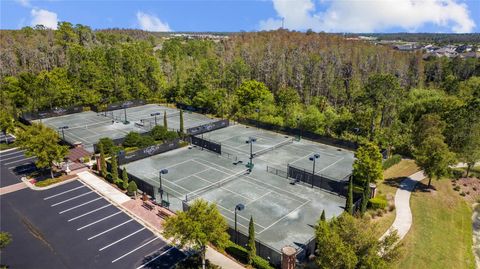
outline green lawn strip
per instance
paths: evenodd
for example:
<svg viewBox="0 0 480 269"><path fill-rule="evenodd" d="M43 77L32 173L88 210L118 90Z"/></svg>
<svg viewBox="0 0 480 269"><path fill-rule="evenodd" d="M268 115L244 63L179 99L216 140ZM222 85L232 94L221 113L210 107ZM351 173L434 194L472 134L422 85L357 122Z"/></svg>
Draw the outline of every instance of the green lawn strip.
<svg viewBox="0 0 480 269"><path fill-rule="evenodd" d="M452 190L450 182L445 179L440 181L434 182L434 186L438 190L432 193L419 191L412 193L411 201L411 205L413 217L413 224L408 234L404 239L405 251L403 257L395 264L394 268L413 268L417 269L426 268L474 268L474 259L472 251L472 230L471 217L472 211L468 203L461 198L458 194ZM426 184L426 179L422 182Z"/></svg>
<svg viewBox="0 0 480 269"><path fill-rule="evenodd" d="M59 177L53 178L49 178L44 180L38 181L35 184L36 187L44 187L57 183L70 179L75 177L75 175L64 175Z"/></svg>

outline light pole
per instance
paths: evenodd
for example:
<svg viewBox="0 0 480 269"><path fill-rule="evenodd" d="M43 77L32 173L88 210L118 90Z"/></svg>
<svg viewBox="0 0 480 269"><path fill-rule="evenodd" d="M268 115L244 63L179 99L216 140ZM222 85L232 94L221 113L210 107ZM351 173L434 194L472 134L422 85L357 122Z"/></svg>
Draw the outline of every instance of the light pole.
<svg viewBox="0 0 480 269"><path fill-rule="evenodd" d="M259 115L260 109L258 108L256 108L255 111L257 114L257 121L256 125L258 126L256 126L258 129L259 121L260 113Z"/></svg>
<svg viewBox="0 0 480 269"><path fill-rule="evenodd" d="M154 116L155 127L156 125L157 127L157 116L161 114L160 112L154 112L156 113L152 113L149 115Z"/></svg>
<svg viewBox="0 0 480 269"><path fill-rule="evenodd" d="M303 131L302 127L300 123L300 117L297 117L297 128L299 128L300 132L299 137L299 141L303 135Z"/></svg>
<svg viewBox="0 0 480 269"><path fill-rule="evenodd" d="M162 174L168 174L168 170L166 169L161 169L159 172L159 190L161 201L162 204L163 202L163 195L162 178Z"/></svg>
<svg viewBox="0 0 480 269"><path fill-rule="evenodd" d="M65 139L64 130L69 128L69 126L64 126L57 128L60 129L62 132L62 138L65 142Z"/></svg>
<svg viewBox="0 0 480 269"><path fill-rule="evenodd" d="M313 173L312 177L311 186L313 189L314 184L315 170L316 158L317 160L320 156L320 154L315 154L312 156L308 158L310 159L308 160L313 161Z"/></svg>
<svg viewBox="0 0 480 269"><path fill-rule="evenodd" d="M249 168L249 172L251 172L253 167L253 143L256 142L256 138L254 137L249 137L247 141L245 142L248 144L250 144L250 154L249 163L247 167Z"/></svg>
<svg viewBox="0 0 480 269"><path fill-rule="evenodd" d="M238 240L237 223L237 211L241 211L246 207L242 204L240 203L235 206L235 243L238 244Z"/></svg>
<svg viewBox="0 0 480 269"><path fill-rule="evenodd" d="M356 128L353 128L353 130L356 135L356 141L358 145L359 140L358 142L358 138L360 130L357 126Z"/></svg>

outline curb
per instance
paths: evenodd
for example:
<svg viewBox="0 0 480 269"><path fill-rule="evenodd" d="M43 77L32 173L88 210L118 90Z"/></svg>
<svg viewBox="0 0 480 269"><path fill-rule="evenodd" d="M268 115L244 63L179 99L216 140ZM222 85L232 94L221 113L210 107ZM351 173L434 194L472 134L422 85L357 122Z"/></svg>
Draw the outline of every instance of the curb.
<svg viewBox="0 0 480 269"><path fill-rule="evenodd" d="M33 184L25 177L21 177L21 181L25 183L30 189L37 191L41 191L50 189L64 184L69 183L75 180L79 180L78 176L67 180L66 180L56 183L50 185L45 187L38 187Z"/></svg>
<svg viewBox="0 0 480 269"><path fill-rule="evenodd" d="M18 149L18 147L16 147L12 148L3 150L0 151L0 153L3 153L11 151Z"/></svg>

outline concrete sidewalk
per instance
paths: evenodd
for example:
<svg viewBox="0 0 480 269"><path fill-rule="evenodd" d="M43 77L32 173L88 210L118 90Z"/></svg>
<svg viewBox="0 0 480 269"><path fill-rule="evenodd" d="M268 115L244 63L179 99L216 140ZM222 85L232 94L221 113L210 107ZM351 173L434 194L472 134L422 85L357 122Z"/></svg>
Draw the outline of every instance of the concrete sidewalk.
<svg viewBox="0 0 480 269"><path fill-rule="evenodd" d="M141 206L140 202L131 198L116 188L112 186L104 180L87 171L77 174L80 180L104 196L115 204L133 218L149 228L158 236L164 240L170 242L162 236L163 227L162 226L163 220L156 215L155 211L149 211ZM210 260L210 262L225 269L244 269L244 267L212 248L207 247L206 257Z"/></svg>
<svg viewBox="0 0 480 269"><path fill-rule="evenodd" d="M405 179L401 182L399 187L395 195L395 201L396 217L392 225L385 233L381 238L382 239L388 235L394 230L398 232L399 240L402 240L409 231L412 224L412 215L410 205L410 199L411 193L417 183L425 178L423 171L420 171L413 174L409 177Z"/></svg>

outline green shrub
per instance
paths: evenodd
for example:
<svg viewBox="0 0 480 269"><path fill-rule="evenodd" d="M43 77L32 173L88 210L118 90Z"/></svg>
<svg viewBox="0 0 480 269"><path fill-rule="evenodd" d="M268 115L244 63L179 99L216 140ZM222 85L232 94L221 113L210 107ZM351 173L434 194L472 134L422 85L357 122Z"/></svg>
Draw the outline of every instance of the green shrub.
<svg viewBox="0 0 480 269"><path fill-rule="evenodd" d="M138 142L137 146L141 148L150 146L155 144L155 140L150 136L146 135L148 136L142 136L140 140Z"/></svg>
<svg viewBox="0 0 480 269"><path fill-rule="evenodd" d="M379 209L384 209L387 205L387 201L385 198L381 197L377 197L369 199L368 203L368 207L374 210Z"/></svg>
<svg viewBox="0 0 480 269"><path fill-rule="evenodd" d="M247 250L243 247L233 243L230 243L225 249L225 251L237 260L242 263L244 263L244 264L248 262Z"/></svg>
<svg viewBox="0 0 480 269"><path fill-rule="evenodd" d="M35 185L35 186L40 187L44 187L60 182L64 180L61 178L50 178L48 179L36 182Z"/></svg>
<svg viewBox="0 0 480 269"><path fill-rule="evenodd" d="M254 256L252 259L252 264L254 268L261 269L273 269L275 268L271 266L268 261L258 256Z"/></svg>
<svg viewBox="0 0 480 269"><path fill-rule="evenodd" d="M134 194L137 190L137 186L135 182L136 181L130 181L130 182L127 189L127 194L131 196L134 195Z"/></svg>
<svg viewBox="0 0 480 269"><path fill-rule="evenodd" d="M102 144L104 152L107 154L111 152L113 152L117 151L116 147L112 139L107 137L103 138L101 138L98 143L98 144ZM98 146L97 149L99 148Z"/></svg>
<svg viewBox="0 0 480 269"><path fill-rule="evenodd" d="M150 132L150 137L151 135L154 140L162 140L166 139L166 137L168 130L164 126L158 125L154 127L153 127Z"/></svg>
<svg viewBox="0 0 480 269"><path fill-rule="evenodd" d="M458 191L460 191L460 186L455 186L453 189L453 190Z"/></svg>
<svg viewBox="0 0 480 269"><path fill-rule="evenodd" d="M454 179L458 179L462 177L463 177L464 172L462 171L464 170L456 169L452 169L451 172L451 174Z"/></svg>
<svg viewBox="0 0 480 269"><path fill-rule="evenodd" d="M123 144L124 147L135 147L139 145L142 139L141 135L139 133L131 131L125 137Z"/></svg>
<svg viewBox="0 0 480 269"><path fill-rule="evenodd" d="M382 165L383 170L385 170L400 162L402 158L400 155L396 154L389 158L384 161Z"/></svg>

